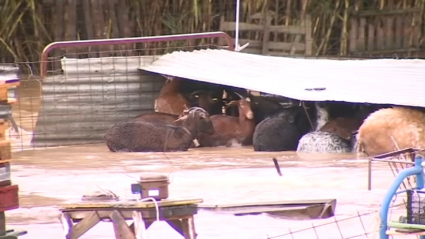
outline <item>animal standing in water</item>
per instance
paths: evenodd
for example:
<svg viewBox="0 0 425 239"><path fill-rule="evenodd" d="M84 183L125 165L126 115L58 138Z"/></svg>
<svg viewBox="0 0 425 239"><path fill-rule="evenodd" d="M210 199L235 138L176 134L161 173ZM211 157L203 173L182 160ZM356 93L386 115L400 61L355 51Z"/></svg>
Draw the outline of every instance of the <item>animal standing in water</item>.
<svg viewBox="0 0 425 239"><path fill-rule="evenodd" d="M181 93L180 87L183 80L179 79L175 79L172 77L168 77L160 92L155 102L155 112L159 112L166 113L174 115L179 115L186 109L190 107L190 102L185 95Z"/></svg>
<svg viewBox="0 0 425 239"><path fill-rule="evenodd" d="M310 123L306 114L302 107L294 107L292 108L284 109L279 113L265 119L256 126L253 138L254 151L289 151L296 150L300 138L306 133L312 130Z"/></svg>
<svg viewBox="0 0 425 239"><path fill-rule="evenodd" d="M215 132L214 134L210 135L201 134L199 137L199 142L201 147L231 146L235 143L243 145L252 145L252 137L254 132L255 126L254 115L251 108L251 99L248 97L244 97L238 94L241 97L240 100L230 102L227 106L236 105L238 106L239 113L239 117L235 117L226 115L215 115L211 116L211 119Z"/></svg>
<svg viewBox="0 0 425 239"><path fill-rule="evenodd" d="M359 155L375 156L381 154L386 153L400 149L408 148L412 147L425 149L425 114L419 110L401 107L395 107L391 108L386 108L378 110L368 116L358 130L357 139L357 151Z"/></svg>
<svg viewBox="0 0 425 239"><path fill-rule="evenodd" d="M193 107L188 110L186 114L181 116L177 121L181 121L182 125L178 126L167 124L155 123L143 121L135 121L133 120L120 122L111 127L105 136L106 144L110 151L115 152L153 152L176 151L187 151L194 140L198 137L199 133L203 133L209 135L214 133L213 125L210 120L209 114L201 108Z"/></svg>

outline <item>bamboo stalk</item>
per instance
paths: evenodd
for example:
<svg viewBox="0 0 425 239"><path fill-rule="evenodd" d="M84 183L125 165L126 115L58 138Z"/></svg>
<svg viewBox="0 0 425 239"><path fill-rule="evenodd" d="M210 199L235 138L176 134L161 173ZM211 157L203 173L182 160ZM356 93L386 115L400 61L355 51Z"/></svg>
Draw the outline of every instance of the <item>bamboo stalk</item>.
<svg viewBox="0 0 425 239"><path fill-rule="evenodd" d="M348 55L348 36L349 18L349 10L350 4L349 0L346 0L344 1L345 5L343 21L343 28L341 34L340 54L341 56L345 56Z"/></svg>

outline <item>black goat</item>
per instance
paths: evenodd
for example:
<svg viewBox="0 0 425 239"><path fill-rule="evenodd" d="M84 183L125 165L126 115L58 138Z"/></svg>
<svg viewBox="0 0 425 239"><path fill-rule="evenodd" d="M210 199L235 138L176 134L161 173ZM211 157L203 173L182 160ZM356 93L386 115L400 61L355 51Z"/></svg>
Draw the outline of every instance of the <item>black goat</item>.
<svg viewBox="0 0 425 239"><path fill-rule="evenodd" d="M152 152L175 151L187 151L191 144L197 137L199 133L213 134L214 130L208 114L205 110L197 107L193 107L188 110L186 114L180 117L176 121L183 121L182 126L177 126L173 125L148 122L142 120L138 121L133 120L120 122L111 127L105 136L106 144L110 151L115 152L121 151L128 152Z"/></svg>
<svg viewBox="0 0 425 239"><path fill-rule="evenodd" d="M283 109L282 111L265 119L256 126L253 137L253 141L254 151L288 151L297 149L299 139L305 134L312 130L311 123L302 107L295 107L293 108Z"/></svg>

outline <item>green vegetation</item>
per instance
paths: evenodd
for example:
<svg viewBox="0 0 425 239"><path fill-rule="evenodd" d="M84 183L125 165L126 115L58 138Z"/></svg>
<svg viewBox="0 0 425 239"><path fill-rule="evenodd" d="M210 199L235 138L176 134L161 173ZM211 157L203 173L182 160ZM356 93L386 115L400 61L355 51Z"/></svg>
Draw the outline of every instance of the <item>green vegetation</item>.
<svg viewBox="0 0 425 239"><path fill-rule="evenodd" d="M65 40L128 37L215 31L219 29L220 16L224 15L227 20L233 20L236 5L235 0L195 0L188 1L176 0L40 0L0 0L0 54L1 62L37 62L43 48L50 42ZM317 55L333 54L338 55L347 55L347 43L350 17L360 11L368 10L372 11L389 10L418 9L419 24L423 25L425 0L311 0L241 0L241 21L245 21L255 13L271 12L274 24L292 25L299 24L300 20L308 13L311 17L313 26L314 46Z"/></svg>

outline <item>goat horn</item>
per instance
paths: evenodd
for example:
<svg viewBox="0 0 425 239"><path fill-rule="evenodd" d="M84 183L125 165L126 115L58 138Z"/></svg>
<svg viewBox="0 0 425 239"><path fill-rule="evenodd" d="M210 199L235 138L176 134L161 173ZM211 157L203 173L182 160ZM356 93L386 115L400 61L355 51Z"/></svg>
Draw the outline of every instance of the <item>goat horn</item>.
<svg viewBox="0 0 425 239"><path fill-rule="evenodd" d="M202 108L200 107L192 107L188 110L191 111L195 111L199 110L203 112L207 112Z"/></svg>
<svg viewBox="0 0 425 239"><path fill-rule="evenodd" d="M240 94L236 92L233 92L241 98L239 99L243 99L244 97Z"/></svg>
<svg viewBox="0 0 425 239"><path fill-rule="evenodd" d="M224 106L227 107L238 105L239 100L238 102L238 100L234 100L229 102Z"/></svg>
<svg viewBox="0 0 425 239"><path fill-rule="evenodd" d="M206 91L202 90L198 90L193 92L189 95L195 95L196 94L203 93Z"/></svg>

